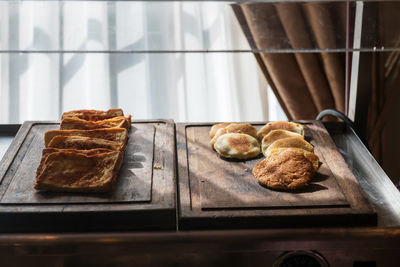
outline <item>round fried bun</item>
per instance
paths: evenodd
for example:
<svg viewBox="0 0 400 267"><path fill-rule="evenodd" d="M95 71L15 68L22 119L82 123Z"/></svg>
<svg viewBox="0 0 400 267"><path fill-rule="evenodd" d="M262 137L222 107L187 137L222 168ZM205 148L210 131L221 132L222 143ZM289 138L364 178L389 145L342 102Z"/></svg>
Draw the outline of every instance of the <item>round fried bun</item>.
<svg viewBox="0 0 400 267"><path fill-rule="evenodd" d="M303 149L310 152L314 152L314 149L312 145L306 141L301 137L290 137L276 140L264 151L263 152L264 156L267 156L272 149L279 148L298 148Z"/></svg>
<svg viewBox="0 0 400 267"><path fill-rule="evenodd" d="M291 137L298 137L302 138L302 136L296 133L285 130L279 129L275 130L270 131L267 135L266 134L262 140L262 150L264 155L265 153L265 152L270 145L275 141L281 139Z"/></svg>
<svg viewBox="0 0 400 267"><path fill-rule="evenodd" d="M222 128L224 128L230 124L232 123L219 123L214 125L213 125L210 130L209 135L210 139L212 139L215 135L218 130Z"/></svg>
<svg viewBox="0 0 400 267"><path fill-rule="evenodd" d="M304 152L299 149L286 148L288 149L283 149L270 154L263 160L256 165L253 170L253 174L260 183L271 189L284 190L294 190L306 187L311 181L316 171L311 161L305 156Z"/></svg>
<svg viewBox="0 0 400 267"><path fill-rule="evenodd" d="M315 170L317 171L319 167L319 159L317 155L311 152L307 151L303 149L297 148L275 148L277 149L272 149L269 153L269 155L276 153L280 153L284 150L290 149L291 150L298 150L298 152L303 153L304 156L312 163Z"/></svg>
<svg viewBox="0 0 400 267"><path fill-rule="evenodd" d="M220 128L216 133L210 142L211 147L215 148L214 147L214 145L217 139L221 136L228 133L241 133L249 135L257 139L257 130L255 127L248 123L230 123L229 125L223 128Z"/></svg>
<svg viewBox="0 0 400 267"><path fill-rule="evenodd" d="M300 124L286 121L275 121L277 122L272 122L268 123L260 129L257 133L258 138L261 140L267 135L270 131L280 129L285 130L299 134L303 136L304 136L304 126Z"/></svg>
<svg viewBox="0 0 400 267"><path fill-rule="evenodd" d="M219 137L216 141L214 147L218 154L226 158L245 159L254 158L260 154L260 147L259 143L257 139L249 135L241 133L228 133Z"/></svg>

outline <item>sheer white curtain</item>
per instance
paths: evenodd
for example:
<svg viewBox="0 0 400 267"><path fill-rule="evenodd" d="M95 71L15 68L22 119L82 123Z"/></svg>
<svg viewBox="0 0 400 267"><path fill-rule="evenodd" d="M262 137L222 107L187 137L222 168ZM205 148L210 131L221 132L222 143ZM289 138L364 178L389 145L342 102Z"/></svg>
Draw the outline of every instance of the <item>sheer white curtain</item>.
<svg viewBox="0 0 400 267"><path fill-rule="evenodd" d="M267 94L267 85L251 53L179 53L175 51L196 50L224 50L238 48L247 48L247 42L228 3L208 2L70 2L24 1L20 2L0 2L0 50L40 50L44 53L0 53L0 123L17 123L26 120L58 120L62 111L85 108L96 109L106 109L119 106L138 119L171 118L177 121L250 121L285 118L273 96ZM151 49L152 53L118 53L118 51L134 51ZM69 53L45 53L49 51L69 51ZM275 116L268 118L270 110Z"/></svg>

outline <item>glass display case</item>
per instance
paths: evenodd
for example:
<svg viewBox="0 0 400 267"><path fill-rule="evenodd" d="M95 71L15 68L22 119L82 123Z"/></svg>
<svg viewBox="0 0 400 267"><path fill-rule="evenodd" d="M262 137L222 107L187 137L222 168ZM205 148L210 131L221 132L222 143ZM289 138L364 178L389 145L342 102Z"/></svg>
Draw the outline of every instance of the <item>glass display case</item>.
<svg viewBox="0 0 400 267"><path fill-rule="evenodd" d="M385 115L397 112L400 95L396 89L400 67L399 1L263 1L53 1L37 0L31 1L0 1L0 155L3 159L0 174L9 172L5 162L18 153L16 134L24 121L58 121L64 111L84 108L105 109L121 107L136 120L173 119L175 123L189 123L232 121L264 122L274 120L314 120L323 109L334 109L346 114L355 123L355 130L330 118L323 122L336 146L375 210L377 218L377 226L350 227L346 225L307 227L259 227L255 229L214 229L185 231L179 226L180 206L179 186L176 187L176 228L168 230L159 229L122 231L33 232L28 229L0 234L0 253L6 266L50 263L64 266L94 264L101 266L162 265L226 265L303 266L307 263L311 266L395 266L400 248L400 196L395 175L388 177L376 160L385 168L398 159L386 154L398 148L382 137L385 132L393 136L397 131L396 119ZM171 139L177 154L181 148L175 136ZM175 162L176 181L179 185L179 165ZM393 166L387 174L396 173ZM170 158L174 162L179 155Z"/></svg>

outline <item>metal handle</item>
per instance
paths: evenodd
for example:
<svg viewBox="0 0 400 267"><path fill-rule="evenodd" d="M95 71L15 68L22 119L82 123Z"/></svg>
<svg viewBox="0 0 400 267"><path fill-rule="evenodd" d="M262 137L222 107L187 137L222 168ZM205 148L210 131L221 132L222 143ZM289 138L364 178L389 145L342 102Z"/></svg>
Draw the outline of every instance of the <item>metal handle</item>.
<svg viewBox="0 0 400 267"><path fill-rule="evenodd" d="M363 134L361 134L357 131L355 126L353 122L344 114L336 110L332 109L326 109L322 111L321 111L316 118L316 120L322 120L325 116L330 115L334 116L341 119L348 127L352 129L368 149L369 149L368 143L367 142Z"/></svg>
<svg viewBox="0 0 400 267"><path fill-rule="evenodd" d="M316 118L316 120L322 120L325 116L330 115L337 117L343 120L346 124L346 125L350 127L354 130L355 130L355 127L353 122L344 114L336 110L332 109L326 109L321 112L320 112Z"/></svg>

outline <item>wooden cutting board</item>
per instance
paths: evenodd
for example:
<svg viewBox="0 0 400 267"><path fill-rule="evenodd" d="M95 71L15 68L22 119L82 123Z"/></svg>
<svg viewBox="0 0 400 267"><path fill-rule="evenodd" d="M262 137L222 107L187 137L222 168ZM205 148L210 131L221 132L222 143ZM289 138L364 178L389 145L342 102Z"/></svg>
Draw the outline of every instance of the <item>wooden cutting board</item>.
<svg viewBox="0 0 400 267"><path fill-rule="evenodd" d="M347 166L322 123L315 121L302 122L306 125L305 139L313 145L321 163L317 173L309 187L292 192L275 191L260 185L252 174L253 167L265 157L261 156L251 160L231 160L220 157L209 145L209 130L213 124L178 124L177 128L178 156L178 172L180 199L179 225L180 229L215 228L291 227L305 226L352 225L376 225L376 213L365 197L363 192L357 180ZM252 124L258 128L262 127L264 123Z"/></svg>
<svg viewBox="0 0 400 267"><path fill-rule="evenodd" d="M36 169L39 164L44 143L43 138L45 131L59 128L59 124L43 122L28 122L24 123L0 164L0 231L49 231L54 230L58 231L97 230L150 229L176 229L175 188L175 150L174 125L172 121L166 120L159 121L133 121L126 148L122 167L118 175L117 183L112 192L96 194L45 192L38 191L33 188Z"/></svg>

